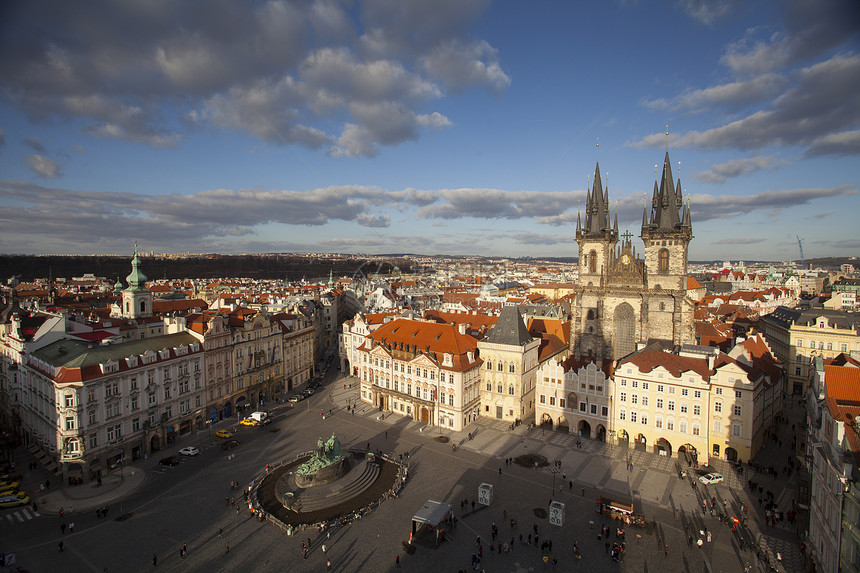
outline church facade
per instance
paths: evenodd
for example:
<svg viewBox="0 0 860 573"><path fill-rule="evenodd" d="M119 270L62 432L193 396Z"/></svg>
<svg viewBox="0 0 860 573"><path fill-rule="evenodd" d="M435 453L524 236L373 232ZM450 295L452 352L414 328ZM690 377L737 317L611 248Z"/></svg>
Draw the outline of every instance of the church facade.
<svg viewBox="0 0 860 573"><path fill-rule="evenodd" d="M644 208L640 237L644 244L642 255L638 253L631 240L632 233L619 234L617 215L611 220L608 188L604 189L598 161L592 187L588 192L584 221L578 214L576 234L579 252L579 277L575 289L576 301L572 309L571 350L576 358L590 357L599 360L617 360L635 351L637 343L658 340L675 347L695 342L692 301L686 296L688 246L693 237L689 207L685 208L680 179L674 184L669 156L667 150L660 181L655 181L651 205Z"/></svg>

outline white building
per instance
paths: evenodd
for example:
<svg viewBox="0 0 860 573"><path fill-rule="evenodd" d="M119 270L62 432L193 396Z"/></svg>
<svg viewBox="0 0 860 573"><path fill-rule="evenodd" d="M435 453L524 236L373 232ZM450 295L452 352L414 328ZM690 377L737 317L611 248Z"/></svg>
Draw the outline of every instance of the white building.
<svg viewBox="0 0 860 573"><path fill-rule="evenodd" d="M357 350L356 361L353 365L358 371L361 387L361 400L378 408L382 411L400 414L429 425L436 425L459 431L478 417L480 402L481 360L477 357L477 341L466 332L466 325L441 324L401 318L387 322L366 337Z"/></svg>

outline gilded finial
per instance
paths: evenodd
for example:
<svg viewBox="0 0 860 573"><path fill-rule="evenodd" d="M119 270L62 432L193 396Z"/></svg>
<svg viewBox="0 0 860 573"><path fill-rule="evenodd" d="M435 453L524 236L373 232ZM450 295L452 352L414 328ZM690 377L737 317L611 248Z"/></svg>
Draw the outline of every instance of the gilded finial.
<svg viewBox="0 0 860 573"><path fill-rule="evenodd" d="M666 128L666 150L668 154L669 146L669 127L667 123Z"/></svg>

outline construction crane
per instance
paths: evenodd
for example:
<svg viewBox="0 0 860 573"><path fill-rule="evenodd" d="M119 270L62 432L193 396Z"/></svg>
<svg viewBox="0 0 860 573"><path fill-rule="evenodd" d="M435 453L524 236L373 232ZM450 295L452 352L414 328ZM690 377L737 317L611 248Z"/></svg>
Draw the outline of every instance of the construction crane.
<svg viewBox="0 0 860 573"><path fill-rule="evenodd" d="M802 244L805 239L801 238L797 235L796 236L800 254L800 268L803 269L805 264L804 259L804 255L803 251Z"/></svg>

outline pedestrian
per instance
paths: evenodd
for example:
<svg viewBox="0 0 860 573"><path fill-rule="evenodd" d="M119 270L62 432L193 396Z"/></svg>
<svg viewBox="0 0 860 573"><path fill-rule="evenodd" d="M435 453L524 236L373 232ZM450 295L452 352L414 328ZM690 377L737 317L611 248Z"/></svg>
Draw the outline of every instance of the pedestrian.
<svg viewBox="0 0 860 573"><path fill-rule="evenodd" d="M500 466L498 469L498 472L501 477L502 474L502 470Z"/></svg>
<svg viewBox="0 0 860 573"><path fill-rule="evenodd" d="M157 555L154 553L152 557L152 562L154 567L157 566Z"/></svg>
<svg viewBox="0 0 860 573"><path fill-rule="evenodd" d="M182 549L183 555L187 555L187 544L184 543L182 547Z"/></svg>
<svg viewBox="0 0 860 573"><path fill-rule="evenodd" d="M226 542L226 548L225 553L229 553L230 549L230 547L229 542Z"/></svg>
<svg viewBox="0 0 860 573"><path fill-rule="evenodd" d="M222 535L223 531L222 533L222 528L219 528L218 533L219 538L223 538Z"/></svg>
<svg viewBox="0 0 860 573"><path fill-rule="evenodd" d="M395 560L395 564L397 568L400 568L400 559L399 555L397 555Z"/></svg>
<svg viewBox="0 0 860 573"><path fill-rule="evenodd" d="M60 540L58 545L59 547L59 552L63 552L64 550L64 542L61 540Z"/></svg>
<svg viewBox="0 0 860 573"><path fill-rule="evenodd" d="M60 526L61 532L63 534L64 534L67 527L67 526L64 521Z"/></svg>
<svg viewBox="0 0 860 573"><path fill-rule="evenodd" d="M69 532L70 534L73 533L75 525L74 522L70 522L68 528L69 526Z"/></svg>
<svg viewBox="0 0 860 573"><path fill-rule="evenodd" d="M475 501L473 500L471 502L471 506L473 512L475 509Z"/></svg>
<svg viewBox="0 0 860 573"><path fill-rule="evenodd" d="M321 549L323 554L327 553L326 552L326 545L324 544L322 544Z"/></svg>
<svg viewBox="0 0 860 573"><path fill-rule="evenodd" d="M581 488L581 494L583 498L585 495L585 488L583 488L585 487Z"/></svg>
<svg viewBox="0 0 860 573"><path fill-rule="evenodd" d="M308 536L307 541L307 545L309 549L312 545L312 541L310 536Z"/></svg>
<svg viewBox="0 0 860 573"><path fill-rule="evenodd" d="M331 562L328 558L326 561L326 564L327 570L331 570Z"/></svg>

